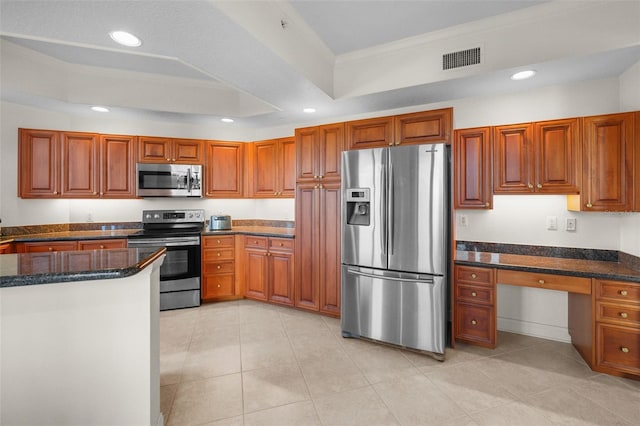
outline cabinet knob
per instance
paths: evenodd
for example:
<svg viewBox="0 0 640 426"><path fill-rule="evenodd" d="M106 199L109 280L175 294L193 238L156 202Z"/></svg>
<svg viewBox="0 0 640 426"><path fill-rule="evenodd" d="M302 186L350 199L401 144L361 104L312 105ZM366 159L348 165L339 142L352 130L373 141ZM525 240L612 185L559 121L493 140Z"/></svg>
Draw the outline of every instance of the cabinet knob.
<svg viewBox="0 0 640 426"><path fill-rule="evenodd" d="M544 186L543 185L539 183L535 186L539 189L540 189Z"/></svg>
<svg viewBox="0 0 640 426"><path fill-rule="evenodd" d="M472 319L471 322L472 325L476 325L477 323L478 322L474 319Z"/></svg>
<svg viewBox="0 0 640 426"><path fill-rule="evenodd" d="M476 297L477 295L478 294L474 291L472 291L471 294L472 297Z"/></svg>
<svg viewBox="0 0 640 426"><path fill-rule="evenodd" d="M528 185L527 185L529 189L533 189L533 184L532 183L528 183Z"/></svg>
<svg viewBox="0 0 640 426"><path fill-rule="evenodd" d="M48 247L48 251L53 251L53 247Z"/></svg>
<svg viewBox="0 0 640 426"><path fill-rule="evenodd" d="M621 312L619 315L620 317L625 319L628 318L628 313L624 312Z"/></svg>
<svg viewBox="0 0 640 426"><path fill-rule="evenodd" d="M106 247L104 245L100 245L100 249L104 249Z"/></svg>
<svg viewBox="0 0 640 426"><path fill-rule="evenodd" d="M218 283L217 288L221 288L221 285L219 284Z"/></svg>
<svg viewBox="0 0 640 426"><path fill-rule="evenodd" d="M489 201L488 203L487 201L484 205L485 207L489 207L490 205Z"/></svg>
<svg viewBox="0 0 640 426"><path fill-rule="evenodd" d="M314 179L318 179L318 175L314 175L313 177Z"/></svg>
<svg viewBox="0 0 640 426"><path fill-rule="evenodd" d="M619 290L619 294L623 296L627 296L628 294L627 290L621 290L620 292Z"/></svg>
<svg viewBox="0 0 640 426"><path fill-rule="evenodd" d="M629 348L625 347L622 347L620 348L621 352L625 353L629 353Z"/></svg>
<svg viewBox="0 0 640 426"><path fill-rule="evenodd" d="M167 163L168 162L171 161L170 158L166 158Z"/></svg>
<svg viewBox="0 0 640 426"><path fill-rule="evenodd" d="M55 191L54 190L53 195L57 195L58 193L59 192Z"/></svg>
<svg viewBox="0 0 640 426"><path fill-rule="evenodd" d="M220 257L221 255L220 251L219 253L218 251L217 256Z"/></svg>
<svg viewBox="0 0 640 426"><path fill-rule="evenodd" d="M588 202L586 205L587 208L591 208L593 207L592 203Z"/></svg>
<svg viewBox="0 0 640 426"><path fill-rule="evenodd" d="M539 279L538 282L538 283L542 285L546 283L545 282L543 279Z"/></svg>
<svg viewBox="0 0 640 426"><path fill-rule="evenodd" d="M278 192L274 192L273 195L278 195Z"/></svg>
<svg viewBox="0 0 640 426"><path fill-rule="evenodd" d="M285 245L281 242L280 244L279 242L279 246L282 247Z"/></svg>
<svg viewBox="0 0 640 426"><path fill-rule="evenodd" d="M319 175L318 178L321 179L323 178L323 175Z"/></svg>
<svg viewBox="0 0 640 426"><path fill-rule="evenodd" d="M393 142L389 142L389 146L393 146Z"/></svg>
<svg viewBox="0 0 640 426"><path fill-rule="evenodd" d="M472 272L471 276L473 279L477 278L477 274L473 273Z"/></svg>
<svg viewBox="0 0 640 426"><path fill-rule="evenodd" d="M254 241L254 244L258 244L258 242L256 241Z"/></svg>
<svg viewBox="0 0 640 426"><path fill-rule="evenodd" d="M217 269L220 270L221 268L220 264L219 266L218 264Z"/></svg>
<svg viewBox="0 0 640 426"><path fill-rule="evenodd" d="M177 160L174 158L170 161L174 162Z"/></svg>
<svg viewBox="0 0 640 426"><path fill-rule="evenodd" d="M97 192L95 191L94 190L93 195L97 195Z"/></svg>

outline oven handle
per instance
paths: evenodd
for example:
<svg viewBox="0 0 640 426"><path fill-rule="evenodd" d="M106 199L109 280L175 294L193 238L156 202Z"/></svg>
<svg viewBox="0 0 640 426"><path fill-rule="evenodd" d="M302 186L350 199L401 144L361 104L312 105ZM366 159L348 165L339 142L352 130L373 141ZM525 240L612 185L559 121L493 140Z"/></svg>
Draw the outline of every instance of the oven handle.
<svg viewBox="0 0 640 426"><path fill-rule="evenodd" d="M194 237L181 238L177 237L178 238L164 239L142 239L128 240L128 246L132 248L147 246L171 246L196 246L200 244L199 237L192 238Z"/></svg>

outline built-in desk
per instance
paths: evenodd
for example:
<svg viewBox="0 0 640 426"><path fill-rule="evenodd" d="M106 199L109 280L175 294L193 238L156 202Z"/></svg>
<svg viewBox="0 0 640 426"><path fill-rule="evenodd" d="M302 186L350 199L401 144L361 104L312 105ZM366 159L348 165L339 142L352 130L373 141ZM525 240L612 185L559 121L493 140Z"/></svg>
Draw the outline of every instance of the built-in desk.
<svg viewBox="0 0 640 426"><path fill-rule="evenodd" d="M608 260L596 260L457 250L455 260L453 294L453 330L454 340L495 349L497 343L496 323L497 284L523 286L568 292L568 322L572 343L592 369L610 374L640 379L640 271L625 263Z"/></svg>

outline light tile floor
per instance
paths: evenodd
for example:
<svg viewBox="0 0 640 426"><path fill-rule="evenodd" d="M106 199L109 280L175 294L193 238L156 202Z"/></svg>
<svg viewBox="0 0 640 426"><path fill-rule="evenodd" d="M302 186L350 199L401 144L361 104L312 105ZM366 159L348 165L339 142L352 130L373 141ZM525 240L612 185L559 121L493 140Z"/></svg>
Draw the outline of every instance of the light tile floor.
<svg viewBox="0 0 640 426"><path fill-rule="evenodd" d="M161 408L168 426L207 425L451 425L638 425L640 421L640 382L595 373L589 369L570 344L500 332L498 349L490 350L464 345L447 350L445 362L441 363L427 356L355 339L342 339L339 320L283 307L244 300L204 305L198 308L160 312L160 330Z"/></svg>

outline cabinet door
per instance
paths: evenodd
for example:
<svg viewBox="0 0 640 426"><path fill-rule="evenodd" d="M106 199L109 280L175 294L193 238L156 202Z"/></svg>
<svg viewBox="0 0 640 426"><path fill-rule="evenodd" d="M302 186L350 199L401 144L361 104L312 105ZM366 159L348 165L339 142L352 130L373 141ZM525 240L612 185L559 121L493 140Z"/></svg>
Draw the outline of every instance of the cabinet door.
<svg viewBox="0 0 640 426"><path fill-rule="evenodd" d="M279 190L282 197L294 198L295 194L296 170L296 151L295 138L287 138L281 140L279 154L280 158L278 162L281 166L278 168L279 174L279 181L281 185Z"/></svg>
<svg viewBox="0 0 640 426"><path fill-rule="evenodd" d="M318 184L308 183L304 184L298 184L296 192L296 209L295 268L296 273L295 280L295 307L318 311L319 307L318 290L320 259L318 252L319 238L318 213L319 193Z"/></svg>
<svg viewBox="0 0 640 426"><path fill-rule="evenodd" d="M44 242L25 242L17 244L17 252L20 253L51 252L58 251L68 251L77 249L77 245L76 241L46 241Z"/></svg>
<svg viewBox="0 0 640 426"><path fill-rule="evenodd" d="M393 144L393 129L394 117L390 116L363 120L351 121L346 123L346 145L349 150L356 149L376 148L389 146Z"/></svg>
<svg viewBox="0 0 640 426"><path fill-rule="evenodd" d="M207 141L206 146L206 166L205 170L206 176L206 196L214 198L239 198L243 196L242 181L243 143L231 142Z"/></svg>
<svg viewBox="0 0 640 426"><path fill-rule="evenodd" d="M264 250L258 250L245 247L244 262L245 272L244 270L245 282L245 297L260 300L267 300L267 281L268 277L267 260L267 252Z"/></svg>
<svg viewBox="0 0 640 426"><path fill-rule="evenodd" d="M295 129L296 165L296 181L300 182L305 181L313 181L317 179L318 171L319 139L320 131L318 127Z"/></svg>
<svg viewBox="0 0 640 426"><path fill-rule="evenodd" d="M203 147L204 145L202 140L186 139L172 139L172 151L171 162L186 164L203 164Z"/></svg>
<svg viewBox="0 0 640 426"><path fill-rule="evenodd" d="M257 142L252 145L251 163L250 167L253 174L252 185L252 196L257 197L272 198L278 196L277 176L278 172L277 168L278 146L277 140L271 140L269 141Z"/></svg>
<svg viewBox="0 0 640 426"><path fill-rule="evenodd" d="M395 139L394 141L395 145L405 144L444 143L450 144L452 132L452 108L436 110L400 115L394 118Z"/></svg>
<svg viewBox="0 0 640 426"><path fill-rule="evenodd" d="M627 211L632 209L632 198L633 184L631 163L633 158L633 113L587 117L583 119L583 188L582 209L588 211Z"/></svg>
<svg viewBox="0 0 640 426"><path fill-rule="evenodd" d="M494 160L493 167L494 179L493 192L497 194L502 193L528 193L533 192L534 186L532 179L533 161L531 145L531 124L519 124L494 127L493 144L493 150Z"/></svg>
<svg viewBox="0 0 640 426"><path fill-rule="evenodd" d="M341 175L341 165L344 142L344 123L339 123L324 126L320 126L319 169L319 173L318 178L327 181L339 180Z"/></svg>
<svg viewBox="0 0 640 426"><path fill-rule="evenodd" d="M534 139L535 173L534 179L536 192L552 194L575 194L579 193L578 181L580 162L579 137L579 119L574 119L534 122Z"/></svg>
<svg viewBox="0 0 640 426"><path fill-rule="evenodd" d="M320 312L336 315L340 315L341 286L340 288L341 274L341 225L340 221L341 213L341 193L340 182L330 184L323 184L320 190L319 217L320 221L319 238L319 254L320 268L319 272Z"/></svg>
<svg viewBox="0 0 640 426"><path fill-rule="evenodd" d="M136 136L110 135L100 135L100 150L101 154L100 163L100 196L104 198L135 198L135 166Z"/></svg>
<svg viewBox="0 0 640 426"><path fill-rule="evenodd" d="M492 205L491 178L491 129L487 127L468 129L456 130L454 136L453 152L454 158L454 209L490 209Z"/></svg>
<svg viewBox="0 0 640 426"><path fill-rule="evenodd" d="M169 138L139 136L138 141L138 162L153 163L166 163L171 161L172 149L172 140Z"/></svg>
<svg viewBox="0 0 640 426"><path fill-rule="evenodd" d="M127 239L103 239L101 240L78 240L77 245L78 250L97 250L108 249L127 248Z"/></svg>
<svg viewBox="0 0 640 426"><path fill-rule="evenodd" d="M2 243L4 244L0 244L0 254L8 254L13 253L13 243Z"/></svg>
<svg viewBox="0 0 640 426"><path fill-rule="evenodd" d="M18 147L19 167L19 173L18 177L20 197L25 198L47 198L58 197L60 192L59 181L60 172L59 151L60 147L59 132L43 130L19 129L19 143Z"/></svg>
<svg viewBox="0 0 640 426"><path fill-rule="evenodd" d="M73 198L97 198L99 195L98 187L99 183L99 138L97 134L87 133L61 132L62 146L62 165L61 163L62 175L61 196Z"/></svg>
<svg viewBox="0 0 640 426"><path fill-rule="evenodd" d="M634 135L633 139L635 141L634 164L633 168L634 170L635 183L634 204L634 211L640 212L640 142L638 142L640 139L640 111L635 113L634 120L635 124Z"/></svg>
<svg viewBox="0 0 640 426"><path fill-rule="evenodd" d="M294 272L293 253L274 251L270 251L268 256L269 266L269 300L273 302L289 305L293 305L294 301Z"/></svg>

